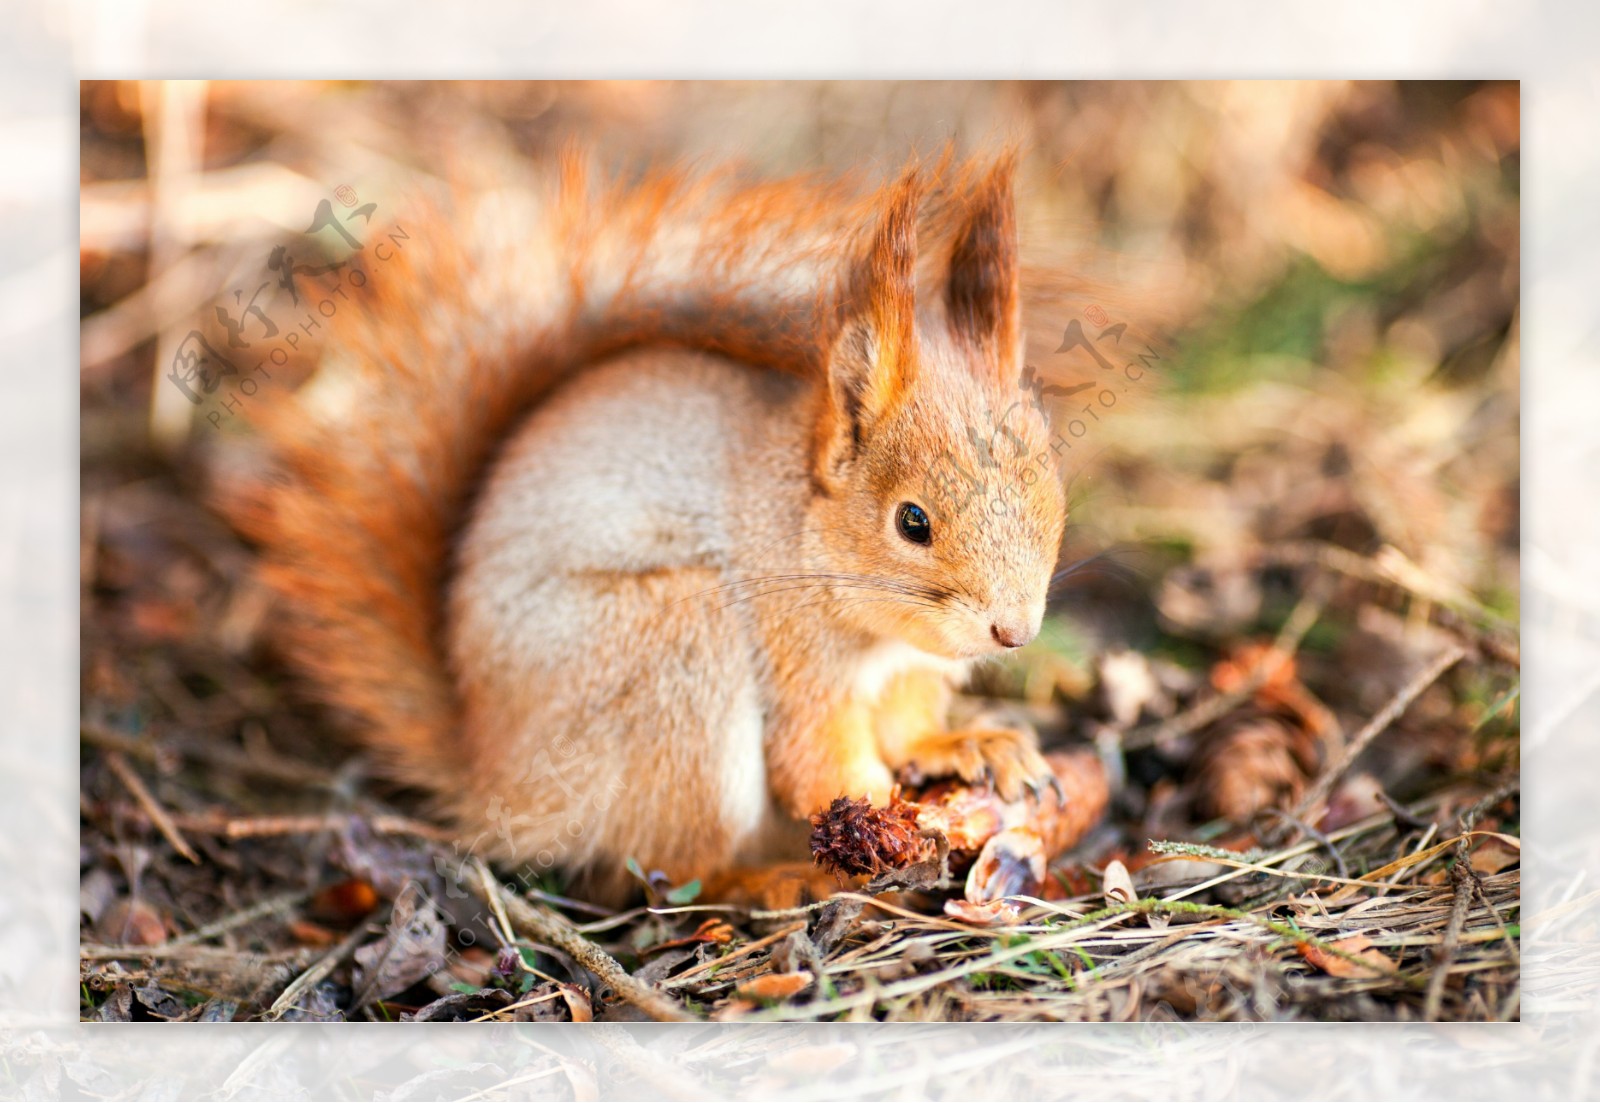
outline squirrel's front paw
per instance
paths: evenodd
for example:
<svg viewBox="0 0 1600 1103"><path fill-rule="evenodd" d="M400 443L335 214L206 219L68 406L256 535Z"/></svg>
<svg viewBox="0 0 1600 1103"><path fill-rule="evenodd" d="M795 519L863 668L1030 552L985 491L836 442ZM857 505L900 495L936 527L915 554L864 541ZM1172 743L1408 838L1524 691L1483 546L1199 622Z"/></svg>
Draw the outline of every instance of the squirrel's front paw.
<svg viewBox="0 0 1600 1103"><path fill-rule="evenodd" d="M902 777L908 784L916 785L927 779L953 775L971 784L991 783L1001 798L1008 801L1018 799L1025 790L1037 798L1044 787L1058 784L1050 767L1038 750L1036 737L1032 732L1008 729L970 729L932 734L920 741L912 757L902 769Z"/></svg>

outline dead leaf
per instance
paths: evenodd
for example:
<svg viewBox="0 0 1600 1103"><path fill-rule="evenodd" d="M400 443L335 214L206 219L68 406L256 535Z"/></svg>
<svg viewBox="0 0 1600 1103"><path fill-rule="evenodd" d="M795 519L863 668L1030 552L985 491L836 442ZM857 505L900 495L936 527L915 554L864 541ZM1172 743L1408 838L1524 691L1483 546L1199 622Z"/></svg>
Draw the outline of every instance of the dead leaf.
<svg viewBox="0 0 1600 1103"><path fill-rule="evenodd" d="M814 977L808 969L787 973L771 973L752 978L739 984L736 989L736 995L741 998L757 1000L781 1000L794 995L812 984Z"/></svg>
<svg viewBox="0 0 1600 1103"><path fill-rule="evenodd" d="M713 1021L736 1021L748 1013L759 1009L759 1004L753 1000L740 998L728 999L711 1017Z"/></svg>
<svg viewBox="0 0 1600 1103"><path fill-rule="evenodd" d="M841 898L832 900L822 909L810 934L811 940L821 953L827 954L850 932L864 909L863 901L853 898Z"/></svg>
<svg viewBox="0 0 1600 1103"><path fill-rule="evenodd" d="M117 897L117 889L114 878L107 870L97 867L85 873L80 882L80 912L92 924L97 923Z"/></svg>
<svg viewBox="0 0 1600 1103"><path fill-rule="evenodd" d="M385 935L379 941L357 949L354 988L365 1002L390 998L445 966L446 930L431 899L422 896L415 886L410 886L396 900Z"/></svg>
<svg viewBox="0 0 1600 1103"><path fill-rule="evenodd" d="M400 1021L425 1022L462 1022L475 1020L504 1008L513 1001L513 996L502 988L485 988L467 993L455 992L430 1002L413 1013L402 1013Z"/></svg>
<svg viewBox="0 0 1600 1103"><path fill-rule="evenodd" d="M309 920L295 918L286 923L286 931L298 942L304 945L319 946L330 946L338 942L341 936L320 925Z"/></svg>
<svg viewBox="0 0 1600 1103"><path fill-rule="evenodd" d="M1103 891L1105 900L1108 906L1114 906L1131 903L1138 898L1130 875L1126 867L1121 861L1113 859L1103 870Z"/></svg>
<svg viewBox="0 0 1600 1103"><path fill-rule="evenodd" d="M1470 864L1472 869L1481 874L1488 875L1498 873L1520 862L1520 849L1512 846L1495 837L1491 836L1472 850L1470 857Z"/></svg>
<svg viewBox="0 0 1600 1103"><path fill-rule="evenodd" d="M1162 691L1149 661L1142 653L1125 649L1105 653L1095 662L1107 710L1118 727L1125 730L1133 726L1144 711L1158 712Z"/></svg>
<svg viewBox="0 0 1600 1103"><path fill-rule="evenodd" d="M478 987L486 986L492 977L497 961L497 955L478 945L464 948L454 955L449 965L449 970L457 982L468 984Z"/></svg>
<svg viewBox="0 0 1600 1103"><path fill-rule="evenodd" d="M236 1001L214 997L192 1010L187 1018L191 1021L202 1022L231 1022L239 1008Z"/></svg>
<svg viewBox="0 0 1600 1103"><path fill-rule="evenodd" d="M300 997L282 1016L281 1022L328 1022L345 1021L345 1014L340 1007L341 997L338 985L331 981L324 981Z"/></svg>
<svg viewBox="0 0 1600 1103"><path fill-rule="evenodd" d="M112 902L105 911L96 927L98 937L107 944L125 946L152 946L165 942L167 935L166 924L160 914L146 902L128 897L122 897Z"/></svg>
<svg viewBox="0 0 1600 1103"><path fill-rule="evenodd" d="M703 943L726 944L734 938L733 928L724 920L719 918L706 919L690 936L658 943L647 947L641 953L648 954L655 954L671 949Z"/></svg>
<svg viewBox="0 0 1600 1103"><path fill-rule="evenodd" d="M1366 978L1393 973L1397 968L1397 963L1372 945L1371 941L1364 935L1353 935L1327 943L1332 947L1360 960L1328 952L1321 946L1308 942L1297 943L1297 950L1306 961L1331 976L1341 978Z"/></svg>
<svg viewBox="0 0 1600 1103"><path fill-rule="evenodd" d="M1020 916L1020 910L1014 902L1002 899L979 902L953 898L945 901L944 910L947 915L975 926L988 927L1015 925Z"/></svg>
<svg viewBox="0 0 1600 1103"><path fill-rule="evenodd" d="M132 1022L132 1009L133 1005L132 990L125 984L118 984L96 1011L96 1021L105 1022Z"/></svg>
<svg viewBox="0 0 1600 1103"><path fill-rule="evenodd" d="M351 878L318 890L311 900L308 909L309 914L316 919L348 928L367 916L378 904L379 898L371 884L361 878Z"/></svg>
<svg viewBox="0 0 1600 1103"><path fill-rule="evenodd" d="M119 984L98 1010L96 1020L112 1022L170 1021L182 1018L186 1011L185 1005L156 982L135 985Z"/></svg>
<svg viewBox="0 0 1600 1103"><path fill-rule="evenodd" d="M572 1022L577 1023L593 1022L592 1004L587 992L571 984L559 984L558 989L569 1010Z"/></svg>

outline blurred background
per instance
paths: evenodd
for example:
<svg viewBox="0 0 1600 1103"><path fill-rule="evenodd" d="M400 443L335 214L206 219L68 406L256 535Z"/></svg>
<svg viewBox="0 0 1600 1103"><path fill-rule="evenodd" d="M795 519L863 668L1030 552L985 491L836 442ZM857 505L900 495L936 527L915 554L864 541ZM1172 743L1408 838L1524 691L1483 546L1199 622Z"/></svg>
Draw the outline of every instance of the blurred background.
<svg viewBox="0 0 1600 1103"><path fill-rule="evenodd" d="M1265 809L1295 810L1365 722L1452 645L1470 650L1321 794L1325 829L1403 800L1445 815L1516 783L1517 729L1520 99L1515 82L1144 82L380 83L84 82L81 92L82 531L83 705L86 724L311 760L333 756L314 718L280 705L281 680L260 637L266 602L248 577L249 554L202 506L208 463L243 431L234 421L217 428L165 377L183 339L223 305L239 316L271 253L342 185L384 208L428 178L457 173L508 179L577 139L623 171L653 162L738 160L767 175L826 168L892 173L910 153L1022 144L1019 199L1024 256L1069 257L1092 291L1072 309L1097 350L1148 369L1129 395L1090 426L1064 466L1073 510L1065 578L1045 634L1012 663L982 671L975 691L1023 712L1051 742L1093 742L1114 766L1115 817L1086 850L1086 870L1119 856L1135 866L1145 837L1220 838L1248 828ZM135 880L116 853L116 779L85 755L85 870L109 869L108 900ZM1031 335L1030 358L1066 384L1097 371L1085 350L1058 352L1060 331ZM146 892L167 917L213 889L185 870ZM1491 806L1500 829L1515 832L1516 802ZM1294 659L1268 676L1259 658L1270 647Z"/></svg>

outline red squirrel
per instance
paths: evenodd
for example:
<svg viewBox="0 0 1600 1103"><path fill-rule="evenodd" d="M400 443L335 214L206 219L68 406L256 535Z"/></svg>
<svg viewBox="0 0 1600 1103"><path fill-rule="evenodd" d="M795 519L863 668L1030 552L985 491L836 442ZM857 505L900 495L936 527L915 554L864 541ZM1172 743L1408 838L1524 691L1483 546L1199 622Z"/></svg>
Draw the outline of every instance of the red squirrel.
<svg viewBox="0 0 1600 1103"><path fill-rule="evenodd" d="M602 187L575 156L548 182L466 197L406 218L406 249L374 276L359 315L339 318L312 381L260 422L279 474L227 509L259 546L285 658L396 780L425 789L468 847L500 861L566 869L590 898L617 902L629 891L628 862L729 891L805 854L804 819L841 795L887 802L900 774L988 779L1008 798L1049 780L1031 732L945 727L954 682L973 662L1028 643L1038 632L1067 514L1043 413L1024 386L1013 154L989 160L919 167L861 195L847 182L805 178L755 183L731 173L668 173Z"/></svg>

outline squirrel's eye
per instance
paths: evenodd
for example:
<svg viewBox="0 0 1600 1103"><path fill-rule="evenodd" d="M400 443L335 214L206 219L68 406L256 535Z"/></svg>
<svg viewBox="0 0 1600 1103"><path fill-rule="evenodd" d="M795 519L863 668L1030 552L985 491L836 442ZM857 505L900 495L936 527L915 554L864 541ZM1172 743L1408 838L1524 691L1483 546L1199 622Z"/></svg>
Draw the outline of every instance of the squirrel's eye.
<svg viewBox="0 0 1600 1103"><path fill-rule="evenodd" d="M923 508L913 503L907 502L900 505L897 512L897 526L902 536L915 543L925 545L931 542L931 523Z"/></svg>

